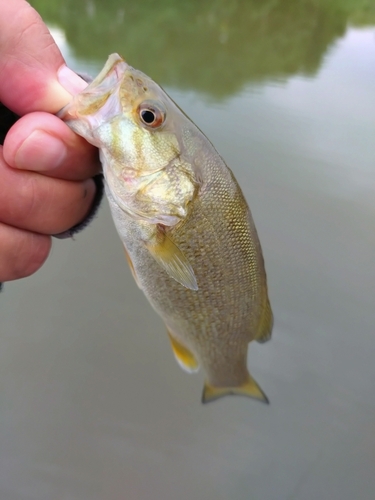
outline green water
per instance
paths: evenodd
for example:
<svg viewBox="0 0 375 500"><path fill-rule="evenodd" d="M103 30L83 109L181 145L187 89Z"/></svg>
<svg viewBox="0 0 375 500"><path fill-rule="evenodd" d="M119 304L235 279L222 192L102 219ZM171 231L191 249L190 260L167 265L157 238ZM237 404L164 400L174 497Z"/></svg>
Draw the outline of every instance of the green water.
<svg viewBox="0 0 375 500"><path fill-rule="evenodd" d="M63 29L67 40L76 58L103 63L109 53L119 52L135 67L139 68L163 85L201 92L213 98L224 98L237 93L250 83L283 80L297 74L316 76L328 51L337 40L344 35L348 25L361 27L375 22L375 2L368 0L243 0L223 0L219 1L191 0L186 2L169 0L145 0L138 2L131 0L61 1L35 0L31 2L52 25L56 25Z"/></svg>
<svg viewBox="0 0 375 500"><path fill-rule="evenodd" d="M263 247L275 320L273 341L249 348L249 368L272 402L269 407L242 398L228 398L204 407L199 404L204 374L187 376L175 363L163 325L132 280L106 204L93 224L73 241L56 241L47 264L32 278L7 284L0 302L0 500L229 500L373 500L375 488L375 304L375 2L367 0L201 1L35 0L31 2L47 21L69 64L75 69L97 74L109 53L119 52L132 64L156 79L207 135L235 173L252 210Z"/></svg>

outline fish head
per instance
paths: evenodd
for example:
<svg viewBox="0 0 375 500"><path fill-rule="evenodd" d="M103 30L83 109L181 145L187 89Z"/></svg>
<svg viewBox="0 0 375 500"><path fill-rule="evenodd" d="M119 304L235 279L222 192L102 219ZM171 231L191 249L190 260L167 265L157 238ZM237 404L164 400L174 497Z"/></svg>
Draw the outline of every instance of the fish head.
<svg viewBox="0 0 375 500"><path fill-rule="evenodd" d="M116 199L123 202L135 193L145 195L145 185L150 193L150 185L158 186L151 196L172 197L170 201L179 213L184 211L195 190L195 183L185 154L186 150L183 143L184 125L188 127L191 122L163 90L151 78L127 64L118 54L112 54L100 74L58 114L74 131L99 148L105 177L110 188ZM177 180L175 175L164 175L164 181L152 182L159 172L167 171L169 167L179 167L182 173ZM176 192L183 196L181 200L174 199ZM170 186L177 181L180 186ZM171 223L176 221L172 215ZM184 164L180 159L185 156Z"/></svg>

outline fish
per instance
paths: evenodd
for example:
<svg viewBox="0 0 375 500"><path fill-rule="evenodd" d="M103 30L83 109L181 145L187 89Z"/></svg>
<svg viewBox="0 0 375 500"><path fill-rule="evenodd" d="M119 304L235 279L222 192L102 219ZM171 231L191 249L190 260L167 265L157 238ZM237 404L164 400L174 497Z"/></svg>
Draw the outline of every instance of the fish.
<svg viewBox="0 0 375 500"><path fill-rule="evenodd" d="M105 189L114 222L124 247L126 257L136 283L165 324L175 358L182 369L190 373L203 369L206 377L201 402L207 403L228 395L243 395L269 404L268 398L247 369L248 344L254 340L262 343L272 338L273 316L268 295L266 273L260 243L250 210L234 175L209 140L157 83L140 71L131 67L119 54L111 54L100 74L57 115L74 131L99 149L105 182Z"/></svg>

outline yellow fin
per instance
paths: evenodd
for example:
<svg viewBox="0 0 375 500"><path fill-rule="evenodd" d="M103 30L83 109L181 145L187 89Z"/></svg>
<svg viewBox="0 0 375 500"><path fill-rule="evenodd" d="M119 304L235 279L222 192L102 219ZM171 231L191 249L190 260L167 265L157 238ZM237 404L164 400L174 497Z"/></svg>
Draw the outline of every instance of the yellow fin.
<svg viewBox="0 0 375 500"><path fill-rule="evenodd" d="M269 405L269 400L259 386L250 375L248 381L244 384L240 386L236 387L216 387L212 386L206 382L203 390L202 399L202 403L207 403L228 395L237 395L244 396L259 400L264 403Z"/></svg>
<svg viewBox="0 0 375 500"><path fill-rule="evenodd" d="M173 352L178 363L183 370L189 373L196 373L199 369L199 364L195 357L191 352L191 351L184 346L174 338L168 330L167 331L170 339Z"/></svg>
<svg viewBox="0 0 375 500"><path fill-rule="evenodd" d="M267 299L266 306L263 313L261 321L259 327L259 332L255 340L259 343L264 343L271 339L272 335L273 321L273 316L270 304L268 298Z"/></svg>
<svg viewBox="0 0 375 500"><path fill-rule="evenodd" d="M158 263L166 271L168 275L187 288L193 290L198 290L198 287L194 272L189 262L183 253L171 239L164 233L159 229L154 239L146 244L147 248L153 257Z"/></svg>
<svg viewBox="0 0 375 500"><path fill-rule="evenodd" d="M139 288L141 288L140 284L137 277L133 264L133 263L129 255L127 250L124 245L125 256L133 277L135 281Z"/></svg>

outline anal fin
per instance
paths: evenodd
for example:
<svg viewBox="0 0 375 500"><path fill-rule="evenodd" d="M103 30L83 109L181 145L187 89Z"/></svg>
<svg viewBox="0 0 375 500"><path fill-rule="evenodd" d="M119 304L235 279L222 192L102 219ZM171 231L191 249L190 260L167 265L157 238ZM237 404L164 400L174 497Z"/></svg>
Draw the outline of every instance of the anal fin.
<svg viewBox="0 0 375 500"><path fill-rule="evenodd" d="M199 290L194 272L189 262L183 253L167 234L162 229L158 228L154 238L147 243L146 246L149 252L162 268L166 271L168 275L187 288L193 290Z"/></svg>
<svg viewBox="0 0 375 500"><path fill-rule="evenodd" d="M267 397L253 378L249 375L248 381L244 384L236 387L217 387L213 386L206 382L203 390L202 399L202 403L206 403L214 401L222 397L229 395L235 395L244 396L258 400L266 404L269 404L269 401Z"/></svg>
<svg viewBox="0 0 375 500"><path fill-rule="evenodd" d="M167 330L170 339L173 352L178 363L183 370L189 373L196 373L199 369L199 364L195 357L191 352L191 351L184 346L178 341L174 338L168 329Z"/></svg>
<svg viewBox="0 0 375 500"><path fill-rule="evenodd" d="M255 340L259 343L264 343L271 339L272 335L273 321L273 316L270 304L268 298L267 299L266 304L259 327L259 332Z"/></svg>

